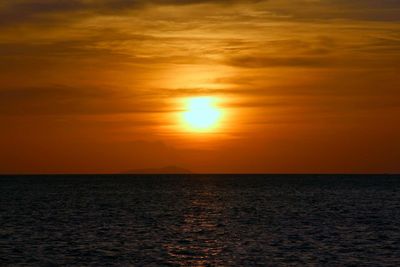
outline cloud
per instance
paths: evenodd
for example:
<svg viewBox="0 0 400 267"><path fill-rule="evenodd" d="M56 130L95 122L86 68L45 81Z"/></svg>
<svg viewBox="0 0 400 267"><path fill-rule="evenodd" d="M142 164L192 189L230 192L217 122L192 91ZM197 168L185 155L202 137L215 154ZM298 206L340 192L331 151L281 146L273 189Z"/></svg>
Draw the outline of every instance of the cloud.
<svg viewBox="0 0 400 267"><path fill-rule="evenodd" d="M0 26L7 26L25 23L52 26L56 23L64 23L93 16L111 14L114 16L123 16L135 11L139 11L156 6L172 6L179 7L202 4L218 6L224 6L224 10L228 10L237 4L242 6L246 13L249 9L255 11L248 14L250 16L243 16L242 12L236 12L236 17L242 19L257 19L270 21L273 20L284 20L288 21L299 20L325 20L340 19L359 20L382 21L396 21L400 20L400 2L396 0L359 0L355 1L335 0L316 1L304 0L190 0L186 1L176 0L61 0L56 1L52 0L17 0L13 1L8 1L0 6Z"/></svg>
<svg viewBox="0 0 400 267"><path fill-rule="evenodd" d="M361 47L358 47L359 52L360 51L372 53L377 53L385 55L386 54L391 54L399 56L400 42L400 37L390 36L386 37L384 37L372 38L369 43Z"/></svg>
<svg viewBox="0 0 400 267"><path fill-rule="evenodd" d="M339 19L358 20L381 21L396 21L400 20L400 2L396 0L358 0L354 1L340 0L326 0L322 1L304 0L271 0L267 6L269 10L280 15L284 15L286 20L295 20L299 19L304 20L330 20Z"/></svg>
<svg viewBox="0 0 400 267"><path fill-rule="evenodd" d="M82 115L136 113L161 113L174 111L171 107L160 102L160 100L153 96L140 94L137 90L128 94L125 91L121 91L114 89L96 87L98 88L72 87L55 85L53 86L22 87L16 88L0 89L0 111L2 115Z"/></svg>
<svg viewBox="0 0 400 267"><path fill-rule="evenodd" d="M283 67L309 67L318 68L331 66L333 61L328 58L324 57L299 56L295 57L276 57L272 56L268 57L264 56L248 55L250 56L244 56L234 57L228 60L227 64L237 67L246 68L260 68Z"/></svg>
<svg viewBox="0 0 400 267"><path fill-rule="evenodd" d="M190 0L186 1L174 0L98 0L94 1L88 0L60 0L56 1L52 0L13 0L0 6L0 25L8 25L31 21L41 21L48 19L52 20L61 18L58 18L53 15L70 13L83 14L93 13L102 14L114 14L129 11L139 10L149 6L160 5L170 5L181 6L199 4L214 4L218 5L225 4L232 4L236 2L242 2L244 1L232 0ZM259 2L256 0L249 0L245 2ZM69 19L66 17L62 17L62 19Z"/></svg>

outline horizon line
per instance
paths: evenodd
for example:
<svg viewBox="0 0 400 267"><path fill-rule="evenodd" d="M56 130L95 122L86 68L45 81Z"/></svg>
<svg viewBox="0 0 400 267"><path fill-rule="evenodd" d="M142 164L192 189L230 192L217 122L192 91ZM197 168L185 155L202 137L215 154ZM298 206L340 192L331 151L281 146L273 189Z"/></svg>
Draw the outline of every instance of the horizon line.
<svg viewBox="0 0 400 267"><path fill-rule="evenodd" d="M0 176L79 176L77 175L84 176L109 176L113 175L124 176L135 175L140 176L163 175L177 175L181 176L188 175L196 176L203 175L400 175L400 172L393 173L391 172L372 172L368 173L358 172L332 172L310 173L303 172L293 173L276 173L240 172L234 173L224 172L218 173L220 172L214 173L195 173L190 173L0 173Z"/></svg>

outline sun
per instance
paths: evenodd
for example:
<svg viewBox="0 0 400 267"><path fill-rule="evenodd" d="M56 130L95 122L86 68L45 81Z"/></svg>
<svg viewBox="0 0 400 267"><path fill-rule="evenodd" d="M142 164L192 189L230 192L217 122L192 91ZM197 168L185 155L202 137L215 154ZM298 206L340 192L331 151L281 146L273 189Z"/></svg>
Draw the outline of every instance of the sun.
<svg viewBox="0 0 400 267"><path fill-rule="evenodd" d="M209 132L215 130L219 124L220 120L222 116L222 110L216 105L217 99L212 97L194 97L186 100L186 109L183 115L183 119L187 130L198 132Z"/></svg>

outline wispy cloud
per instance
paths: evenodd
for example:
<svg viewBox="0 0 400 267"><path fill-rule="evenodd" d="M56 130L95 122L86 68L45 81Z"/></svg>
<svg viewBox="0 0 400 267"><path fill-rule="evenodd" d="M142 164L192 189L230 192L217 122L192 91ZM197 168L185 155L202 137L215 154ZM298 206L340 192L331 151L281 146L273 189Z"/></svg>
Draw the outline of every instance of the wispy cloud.
<svg viewBox="0 0 400 267"><path fill-rule="evenodd" d="M205 95L219 97L221 108L227 109L227 125L219 142L226 144L233 138L240 140L228 153L220 151L213 162L203 164L216 167L219 158L225 158L264 171L265 159L273 161L279 151L282 159L277 165L297 165L298 161L286 162L288 154L292 153L302 160L304 151L321 155L321 147L332 149L339 147L340 157L375 142L378 152L385 153L380 147L390 148L398 155L400 129L397 122L400 112L398 73L400 69L400 2L396 0L198 0L181 1L177 0L15 0L0 2L0 140L2 147L1 156L16 167L19 163L15 149L34 151L46 143L49 151L60 144L67 152L70 144L85 137L90 144L84 148L95 151L101 144L115 157L114 166L130 155L141 163L141 154L150 153L158 154L162 164L169 153L185 159L190 166L204 168L197 163L212 158L205 151L202 160L198 160L195 152L186 157L186 152L173 152L138 143L131 143L127 149L114 149L110 140L121 143L142 138L185 147L194 144L202 138L192 139L172 126L179 124L178 113L182 111L182 105L176 103L184 98ZM398 163L398 157L388 155L387 162ZM35 157L26 157L26 166L35 161ZM245 160L239 158L243 149L248 152ZM137 147L139 157L129 152ZM304 160L302 164L311 166L314 162ZM7 159L13 152L16 156L14 161ZM359 144L350 149L350 142ZM125 151L123 157L118 158L120 151ZM95 152L87 156L96 158ZM335 140L338 131L341 139ZM349 155L343 162L351 160ZM54 158L48 155L45 160Z"/></svg>
<svg viewBox="0 0 400 267"><path fill-rule="evenodd" d="M97 88L61 86L57 85L43 87L20 87L0 90L0 110L2 115L23 115L27 116L38 115L101 115L139 113L156 113L172 112L177 109L160 101L160 98L145 93L133 90L128 94L126 90L122 91L117 89L96 87Z"/></svg>

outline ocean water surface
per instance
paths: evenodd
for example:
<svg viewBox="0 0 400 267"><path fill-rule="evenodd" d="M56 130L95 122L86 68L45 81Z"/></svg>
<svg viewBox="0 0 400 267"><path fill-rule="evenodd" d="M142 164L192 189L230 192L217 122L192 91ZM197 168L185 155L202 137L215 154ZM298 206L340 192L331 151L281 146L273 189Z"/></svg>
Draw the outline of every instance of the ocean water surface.
<svg viewBox="0 0 400 267"><path fill-rule="evenodd" d="M231 266L400 266L400 176L390 175L162 175L154 176L116 175L88 176L67 175L63 176L0 176L0 266Z"/></svg>

